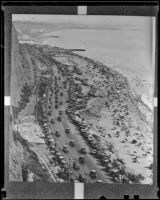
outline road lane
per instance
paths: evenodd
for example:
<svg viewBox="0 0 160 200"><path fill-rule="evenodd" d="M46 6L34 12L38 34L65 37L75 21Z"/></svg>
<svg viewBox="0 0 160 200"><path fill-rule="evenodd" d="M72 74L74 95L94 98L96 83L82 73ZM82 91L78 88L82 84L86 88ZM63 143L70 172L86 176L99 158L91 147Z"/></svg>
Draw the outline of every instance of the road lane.
<svg viewBox="0 0 160 200"><path fill-rule="evenodd" d="M55 135L53 135L54 139L56 139L57 145L58 150L62 153L66 161L69 163L69 157L71 162L71 169L74 174L74 175L78 177L79 173L80 173L86 176L87 182L95 182L95 180L90 177L89 178L89 173L92 169L96 170L97 174L97 176L96 180L101 180L104 182L108 183L112 183L111 177L105 172L103 167L99 164L96 158L89 154L90 150L91 150L84 138L81 136L79 131L76 126L72 123L68 117L65 112L67 107L66 99L68 96L67 89L64 89L62 82L63 80L64 82L64 79L61 75L61 80L57 80L58 85L59 89L58 96L58 102L63 102L63 104L57 109L55 109L55 94L53 94L53 109L51 117L49 117L49 119L53 118L55 120L55 124L50 124L51 129L53 134L56 131L60 131L58 132L62 135L59 137L55 137ZM82 147L86 148L87 153L88 154L84 155L85 163L81 165L78 161L79 156L82 155L79 151ZM73 147L69 146L69 152L64 154L63 150L63 146L66 144L70 145L69 144L69 143L71 139L75 140L75 146ZM77 161L80 166L80 170L74 170L72 166L74 161ZM62 117L62 121L57 121L57 117L59 114L59 110L63 111ZM70 134L66 134L65 132L66 128L70 128L71 132ZM63 92L63 96L59 96L61 92ZM57 72L57 77L60 76ZM61 89L59 88L62 87Z"/></svg>

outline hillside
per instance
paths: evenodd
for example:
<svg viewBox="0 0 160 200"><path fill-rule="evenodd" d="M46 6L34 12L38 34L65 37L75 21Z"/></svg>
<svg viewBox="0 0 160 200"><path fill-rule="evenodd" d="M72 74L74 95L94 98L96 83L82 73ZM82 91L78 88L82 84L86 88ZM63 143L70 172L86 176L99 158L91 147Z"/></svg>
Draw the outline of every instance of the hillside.
<svg viewBox="0 0 160 200"><path fill-rule="evenodd" d="M43 154L46 150L45 146L40 153L42 154L40 158L38 153L36 153L36 146L37 142L41 142L43 147L44 139L42 143L42 141L36 140L36 138L32 138L32 146L30 139L29 142L25 136L26 132L27 135L33 132L38 135L43 134L39 126L40 125L35 124L33 119L36 117L31 118L32 120L25 124L25 117L34 113L34 109L33 104L35 98L33 94L30 98L29 102L25 103L23 108L19 105L22 105L22 99L24 86L27 85L31 90L34 95L35 87L34 82L35 84L36 77L34 72L36 65L32 65L34 61L38 63L38 61L33 59L31 55L29 55L25 48L18 43L17 34L15 29L13 25L12 32L12 48L11 46L12 51L11 70L11 110L10 108L11 121L9 129L9 177L10 181L33 181L33 174L34 176L34 180L46 181L46 180L50 181L54 181L55 179L51 174L50 170L46 164L46 162L43 158Z"/></svg>

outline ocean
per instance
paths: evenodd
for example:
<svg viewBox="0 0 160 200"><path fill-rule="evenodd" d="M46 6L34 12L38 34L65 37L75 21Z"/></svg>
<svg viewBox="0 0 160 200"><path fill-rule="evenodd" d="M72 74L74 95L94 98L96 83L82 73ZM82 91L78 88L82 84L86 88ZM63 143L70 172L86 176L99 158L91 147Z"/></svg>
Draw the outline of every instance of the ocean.
<svg viewBox="0 0 160 200"><path fill-rule="evenodd" d="M149 100L152 105L152 100L154 80L154 67L152 63L152 30L137 28L139 29L130 29L124 28L120 29L106 29L102 30L96 29L69 29L50 32L44 34L45 38L43 43L55 46L65 48L84 49L87 51L77 52L76 53L89 57L93 59L101 62L119 71L128 78L131 84L133 83L132 79L136 77L139 79L146 82L151 86L146 85L146 87L144 90L145 95ZM54 36L59 36L59 38L53 37ZM140 89L140 93L144 89Z"/></svg>

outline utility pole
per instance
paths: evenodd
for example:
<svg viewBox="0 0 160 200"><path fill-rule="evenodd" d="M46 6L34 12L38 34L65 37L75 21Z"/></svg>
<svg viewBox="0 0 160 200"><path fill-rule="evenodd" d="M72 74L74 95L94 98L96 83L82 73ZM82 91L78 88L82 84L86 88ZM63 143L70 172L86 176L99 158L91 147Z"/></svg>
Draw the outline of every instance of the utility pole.
<svg viewBox="0 0 160 200"><path fill-rule="evenodd" d="M47 85L46 96L46 115L48 112L48 104L49 92L49 87Z"/></svg>
<svg viewBox="0 0 160 200"><path fill-rule="evenodd" d="M55 139L55 154L56 158L55 167L57 163L57 141Z"/></svg>
<svg viewBox="0 0 160 200"><path fill-rule="evenodd" d="M69 183L70 181L70 156L69 158Z"/></svg>
<svg viewBox="0 0 160 200"><path fill-rule="evenodd" d="M37 122L37 109L38 111L37 106L38 93L38 80L36 83L36 114L35 112L36 118L36 124Z"/></svg>
<svg viewBox="0 0 160 200"><path fill-rule="evenodd" d="M16 124L17 122L17 135L18 133L18 118Z"/></svg>

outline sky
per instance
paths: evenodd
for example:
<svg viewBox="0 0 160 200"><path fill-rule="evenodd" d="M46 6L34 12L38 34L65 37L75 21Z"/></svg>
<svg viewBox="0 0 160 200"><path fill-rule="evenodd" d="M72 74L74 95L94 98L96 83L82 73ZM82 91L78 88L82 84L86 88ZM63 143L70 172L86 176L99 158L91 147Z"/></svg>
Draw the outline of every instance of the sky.
<svg viewBox="0 0 160 200"><path fill-rule="evenodd" d="M15 21L28 21L37 22L56 23L74 23L82 25L97 25L121 27L131 27L136 28L149 29L151 28L152 18L152 17L132 16L120 16L100 15L102 16L96 15L51 15L41 14L43 15L35 14L13 14L12 16L12 20Z"/></svg>

